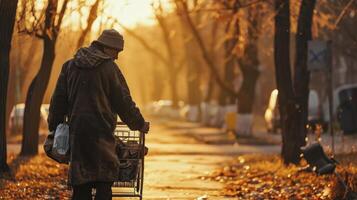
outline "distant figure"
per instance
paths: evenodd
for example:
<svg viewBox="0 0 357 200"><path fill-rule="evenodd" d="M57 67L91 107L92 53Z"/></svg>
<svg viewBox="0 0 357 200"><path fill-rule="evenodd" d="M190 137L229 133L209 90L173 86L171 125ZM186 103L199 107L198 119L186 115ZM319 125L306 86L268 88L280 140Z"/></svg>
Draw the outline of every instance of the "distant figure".
<svg viewBox="0 0 357 200"><path fill-rule="evenodd" d="M124 77L114 60L118 58L118 53L122 51L124 46L123 36L115 30L104 30L97 40L93 41L89 47L80 48L72 59L64 63L54 92L51 101L48 120L49 130L54 131L59 123L63 123L67 117L70 128L70 146L71 150L69 170L69 183L73 189L72 199L77 200L86 200L92 199L91 194L92 187L96 188L96 194L95 199L102 200L111 199L112 195L111 186L118 176L119 162L115 149L115 139L113 135L117 120L117 115L133 130L138 130L145 133L149 131L149 123L145 121L139 110L133 100Z"/></svg>

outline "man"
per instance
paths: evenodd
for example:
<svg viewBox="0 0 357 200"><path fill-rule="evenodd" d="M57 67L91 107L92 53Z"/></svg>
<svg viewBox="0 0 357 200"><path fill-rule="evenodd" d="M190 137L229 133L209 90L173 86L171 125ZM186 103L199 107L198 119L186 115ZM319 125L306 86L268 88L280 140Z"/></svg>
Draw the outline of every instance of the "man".
<svg viewBox="0 0 357 200"><path fill-rule="evenodd" d="M79 200L91 199L91 193L92 187L96 187L96 199L104 200L111 199L112 194L111 187L118 175L119 163L115 150L115 140L113 134L117 120L117 115L133 130L138 130L142 132L147 133L149 129L149 123L145 121L132 99L127 85L123 75L114 61L118 57L118 53L123 50L124 42L123 37L116 31L112 29L103 31L99 38L93 42L89 47L82 48L78 50L73 59L66 62L63 66L54 92L51 101L48 120L49 130L52 131L56 129L57 125L64 122L67 117L70 128L70 148L69 183L73 188L73 192L72 199Z"/></svg>

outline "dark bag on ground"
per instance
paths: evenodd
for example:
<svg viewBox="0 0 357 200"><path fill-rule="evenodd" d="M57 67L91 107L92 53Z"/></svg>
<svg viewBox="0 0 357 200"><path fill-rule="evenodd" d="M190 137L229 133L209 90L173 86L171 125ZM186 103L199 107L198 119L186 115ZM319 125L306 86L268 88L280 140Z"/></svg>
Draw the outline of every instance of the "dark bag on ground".
<svg viewBox="0 0 357 200"><path fill-rule="evenodd" d="M116 151L119 161L119 174L118 181L123 182L128 182L133 180L136 178L139 168L140 153L141 147L138 143L137 141L131 141L125 142L125 143L119 140L118 139L116 147ZM146 155L148 151L148 147L144 147L144 155Z"/></svg>

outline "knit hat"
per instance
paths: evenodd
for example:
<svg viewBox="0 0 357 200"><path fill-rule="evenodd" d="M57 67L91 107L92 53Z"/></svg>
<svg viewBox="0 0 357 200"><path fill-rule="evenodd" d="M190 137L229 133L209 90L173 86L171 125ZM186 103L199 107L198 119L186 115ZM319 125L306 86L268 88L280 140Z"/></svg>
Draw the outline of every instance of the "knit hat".
<svg viewBox="0 0 357 200"><path fill-rule="evenodd" d="M124 44L123 36L117 31L113 29L108 29L110 30L104 30L97 40L94 41L97 42L107 47L115 49L121 51L123 50Z"/></svg>

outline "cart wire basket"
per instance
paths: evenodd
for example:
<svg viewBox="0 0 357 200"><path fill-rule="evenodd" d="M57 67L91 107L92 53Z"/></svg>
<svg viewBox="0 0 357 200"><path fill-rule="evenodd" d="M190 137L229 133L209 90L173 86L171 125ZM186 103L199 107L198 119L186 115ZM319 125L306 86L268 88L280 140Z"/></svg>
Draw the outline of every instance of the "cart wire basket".
<svg viewBox="0 0 357 200"><path fill-rule="evenodd" d="M141 133L140 131L133 131L128 128L126 124L122 122L118 122L114 134L117 143L116 148L120 164L119 175L118 180L113 184L112 189L112 197L134 197L142 199L143 195L144 169L144 157L147 152L147 148L145 146L145 133Z"/></svg>

